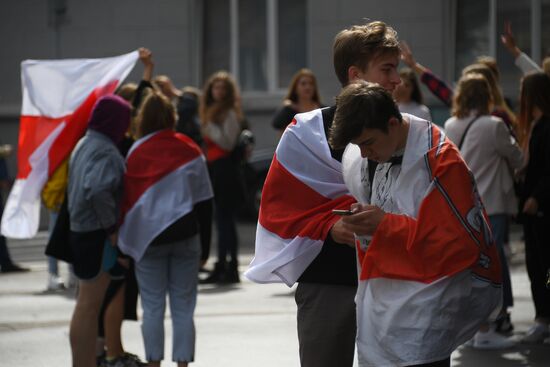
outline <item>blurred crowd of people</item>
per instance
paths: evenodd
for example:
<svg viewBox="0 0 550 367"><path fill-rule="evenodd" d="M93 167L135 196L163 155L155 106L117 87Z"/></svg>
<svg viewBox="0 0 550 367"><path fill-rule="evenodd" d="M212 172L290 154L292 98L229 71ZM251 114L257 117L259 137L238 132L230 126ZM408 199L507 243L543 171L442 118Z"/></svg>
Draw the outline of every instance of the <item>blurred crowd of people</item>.
<svg viewBox="0 0 550 367"><path fill-rule="evenodd" d="M123 348L121 329L123 319L135 320L138 293L143 307L142 327L147 365L159 366L164 357L164 313L168 294L173 328L173 361L183 367L194 361L195 335L193 320L198 284L230 284L239 282L239 239L236 222L237 211L246 194L242 170L251 148L243 133L247 128L237 83L229 73L220 70L209 77L201 91L189 86L178 90L167 75L154 76L153 52L142 47L138 54L144 68L141 82L121 85L115 94L101 98L94 107L86 134L77 145L67 163L61 167L68 174L68 185L54 202L42 195L50 214L50 248L60 248L65 240L71 255L70 278L65 285L59 274L56 255L48 259L48 289L53 291L78 285L78 296L71 324L70 335L74 366L141 366L146 364ZM454 89L414 58L411 48L402 41L399 55L405 65L393 79L388 77L387 82L400 112L431 122L432 114L423 99L420 82L451 110L451 116L444 124L445 134L457 147L473 175L488 217L502 267L503 291L502 307L496 320L486 319L469 344L478 349L510 348L515 344L509 337L514 329L510 313L514 300L507 257L511 220L518 220L523 224L527 267L536 313L535 322L523 338L524 342L541 343L550 337L550 249L548 239L550 196L550 58L546 58L541 68L518 48L508 23L501 41L525 75L519 83L520 93L519 109L516 114L504 98L499 82L498 63L490 57L481 57L464 69ZM147 243L141 256L130 256L117 248L119 213L131 201L140 179L160 170L163 164L178 154L200 157L190 180L181 180L182 190L198 198L186 211L175 216L160 204L149 217L173 216L168 226L158 226L155 238ZM272 127L282 135L298 114L324 108L314 72L300 68L292 78L282 104L273 116ZM28 271L11 261L4 237L0 237L0 264L2 272ZM212 223L216 226L217 259L209 272L205 266L209 258ZM0 149L0 183L7 185L7 173L4 159L12 150L3 145ZM161 192L155 200L175 200L171 192ZM300 344L308 337L299 325ZM193 183L202 182L202 189Z"/></svg>

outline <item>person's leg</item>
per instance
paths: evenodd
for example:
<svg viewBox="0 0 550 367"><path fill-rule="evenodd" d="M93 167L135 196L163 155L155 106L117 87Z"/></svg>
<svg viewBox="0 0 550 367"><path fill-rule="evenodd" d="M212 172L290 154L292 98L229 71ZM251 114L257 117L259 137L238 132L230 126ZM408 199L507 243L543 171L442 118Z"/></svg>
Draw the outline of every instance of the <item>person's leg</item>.
<svg viewBox="0 0 550 367"><path fill-rule="evenodd" d="M195 343L195 328L193 318L197 296L197 286L198 272L200 257L200 243L198 235L184 241L172 244L172 254L170 258L169 273L169 292L170 306L173 329L173 361L182 366L194 361Z"/></svg>
<svg viewBox="0 0 550 367"><path fill-rule="evenodd" d="M135 263L135 271L141 297L141 302L143 311L142 324L142 333L144 342L146 359L151 366L158 366L164 358L164 320L168 282L169 254L167 247L163 245L148 248L140 261Z"/></svg>
<svg viewBox="0 0 550 367"><path fill-rule="evenodd" d="M105 344L107 351L106 355L108 359L118 357L124 354L121 338L121 329L124 316L124 307L125 283L122 283L117 290L114 296L105 309L105 313L103 319L105 338Z"/></svg>
<svg viewBox="0 0 550 367"><path fill-rule="evenodd" d="M503 311L506 312L506 309L513 306L513 296L509 266L504 250L504 243L508 230L508 219L506 214L489 215L489 218L495 242L499 255L502 270L503 288Z"/></svg>
<svg viewBox="0 0 550 367"><path fill-rule="evenodd" d="M70 329L70 338L73 361L73 366L84 367L96 367L96 362L95 349L98 327L97 322L100 308L109 280L109 276L103 272L95 279L90 281L79 281L79 292L71 322Z"/></svg>
<svg viewBox="0 0 550 367"><path fill-rule="evenodd" d="M353 366L356 332L356 310L355 301L356 287L307 283L299 283L296 291L295 298L298 308L297 321L301 367L349 367Z"/></svg>
<svg viewBox="0 0 550 367"><path fill-rule="evenodd" d="M217 219L220 224L221 237L220 235L218 239L224 241L224 245L225 251L223 257L225 259L228 253L230 260L226 264L226 269L225 276L223 280L224 282L233 283L240 281L238 271L238 237L235 219L235 209L229 206L225 207L219 206L219 213Z"/></svg>

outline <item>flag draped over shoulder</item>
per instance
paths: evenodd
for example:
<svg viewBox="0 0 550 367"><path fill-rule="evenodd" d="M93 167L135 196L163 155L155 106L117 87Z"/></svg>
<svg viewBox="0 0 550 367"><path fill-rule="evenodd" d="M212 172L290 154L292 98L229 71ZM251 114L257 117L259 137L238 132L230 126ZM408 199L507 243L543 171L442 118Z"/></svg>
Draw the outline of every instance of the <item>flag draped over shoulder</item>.
<svg viewBox="0 0 550 367"><path fill-rule="evenodd" d="M359 283L356 299L358 328L357 339L359 366L403 366L427 363L445 359L460 345L472 337L482 324L488 320L493 312L499 312L501 299L501 270L497 250L490 231L486 214L478 194L473 176L462 159L457 149L435 125L410 115L403 116L411 121L400 174L390 190L390 194L398 208L393 212L387 212L378 226L366 251L358 245ZM365 197L364 170L357 170L358 162L363 162L358 146L348 145L343 157L344 178L353 195L360 200ZM384 180L376 172L372 186L374 192Z"/></svg>
<svg viewBox="0 0 550 367"><path fill-rule="evenodd" d="M200 148L188 137L170 130L162 130L143 137L135 142L127 156L127 169L124 180L124 191L122 205L122 220L119 228L118 247L125 253L139 261L150 243L171 224L192 211L195 204L213 197L213 193L205 160Z"/></svg>
<svg viewBox="0 0 550 367"><path fill-rule="evenodd" d="M263 188L255 245L255 256L245 275L248 279L260 283L282 282L291 287L319 253L331 227L339 218L332 213L332 209L348 209L355 200L349 194L343 181L341 163L332 157L326 137L321 109L296 115L292 124L287 127L277 148Z"/></svg>
<svg viewBox="0 0 550 367"><path fill-rule="evenodd" d="M138 58L138 51L115 57L96 59L32 60L23 61L21 65L22 90L23 96L18 145L18 170L16 179L7 201L2 218L1 231L4 236L15 238L29 238L35 235L38 229L40 208L40 194L46 182L56 169L68 156L85 131L91 111L96 101L102 96L113 92L131 71Z"/></svg>

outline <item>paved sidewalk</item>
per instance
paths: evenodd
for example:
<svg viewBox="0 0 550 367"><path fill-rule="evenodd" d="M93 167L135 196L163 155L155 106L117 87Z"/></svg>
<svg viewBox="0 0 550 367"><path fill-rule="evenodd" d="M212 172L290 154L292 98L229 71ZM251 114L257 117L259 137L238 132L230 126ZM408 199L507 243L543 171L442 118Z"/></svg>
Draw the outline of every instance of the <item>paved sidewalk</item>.
<svg viewBox="0 0 550 367"><path fill-rule="evenodd" d="M266 367L299 366L295 308L293 290L283 285L258 285L243 279L241 284L226 287L200 286L195 318L197 331L196 362L191 366L202 367L236 367L257 366ZM32 269L31 273L13 274L0 274L0 367L70 366L70 352L68 338L68 328L74 304L72 292L49 293L45 292L47 269L44 254L45 233L41 233L35 240L9 242L13 257ZM519 346L505 351L478 351L462 347L452 355L452 366L496 366L500 367L525 366L541 367L550 365L550 345ZM516 253L513 257L512 273L516 304L512 311L512 318L516 328L516 338L526 331L530 324L534 313L530 295L529 284L522 261L522 247L517 238L513 245ZM143 357L143 347L139 322L125 322L123 328L123 339L126 349ZM242 242L249 245L243 247L240 261L242 265L240 270L244 271L253 254L251 245L255 226L250 224L240 224L239 229ZM171 327L168 316L166 322L166 346L165 359L169 362L171 355ZM62 265L61 269L66 276L66 267ZM163 365L174 365L167 362Z"/></svg>

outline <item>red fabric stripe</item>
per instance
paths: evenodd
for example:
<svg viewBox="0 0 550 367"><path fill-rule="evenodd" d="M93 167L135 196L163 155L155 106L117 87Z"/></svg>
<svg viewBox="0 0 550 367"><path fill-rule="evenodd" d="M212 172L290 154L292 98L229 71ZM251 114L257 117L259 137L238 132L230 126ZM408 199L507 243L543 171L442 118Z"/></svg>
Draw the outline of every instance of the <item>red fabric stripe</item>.
<svg viewBox="0 0 550 367"><path fill-rule="evenodd" d="M352 197L347 195L332 199L323 196L296 178L279 163L275 155L262 192L262 203L259 216L259 223L269 231L285 239L290 239L298 236L305 237L315 240L324 240L333 224L340 218L331 213L331 209L348 209L355 201ZM285 182L284 188L280 183Z"/></svg>
<svg viewBox="0 0 550 367"><path fill-rule="evenodd" d="M73 113L63 117L57 118L49 118L41 116L21 116L20 121L20 129L18 147L18 169L17 178L22 179L26 178L31 170L29 162L29 158L38 147L59 124L64 121L66 122L65 127L56 139L48 153L49 163L48 177L50 177L57 168L68 156L78 141L83 135L86 130L90 114L97 100L102 96L113 92L118 84L118 79L104 86L96 88L86 99Z"/></svg>
<svg viewBox="0 0 550 367"><path fill-rule="evenodd" d="M17 179L26 179L31 170L29 159L32 154L38 147L52 132L56 127L70 115L59 118L50 118L39 116L20 116L20 125L18 147L17 158L18 164Z"/></svg>
<svg viewBox="0 0 550 367"><path fill-rule="evenodd" d="M501 270L497 251L494 243L488 243L483 231L472 231L481 246L476 245L449 205L445 197L435 188L424 198L419 209L418 220L405 215L387 214L379 225L367 252L358 251L361 265L360 279L365 280L379 277L410 280L430 283L444 276L450 276L469 268L482 277L496 283L501 283ZM476 198L472 190L472 183L470 175L466 167L462 162L457 150L452 144L445 144L439 156L435 155L437 147L429 151L430 166L434 168L433 174L444 188L461 216L466 219L468 213L475 205ZM481 254L490 258L490 267L486 269L477 264Z"/></svg>
<svg viewBox="0 0 550 367"><path fill-rule="evenodd" d="M211 140L205 137L204 139L207 147L207 155L206 153L207 162L212 162L219 159L230 155L230 152L227 151L222 148L217 144Z"/></svg>
<svg viewBox="0 0 550 367"><path fill-rule="evenodd" d="M127 170L124 181L124 196L122 206L122 211L123 215L129 211L146 190L167 175L182 166L193 160L201 155L201 149L188 137L170 130L165 130L159 132L141 144L128 156L127 163Z"/></svg>

